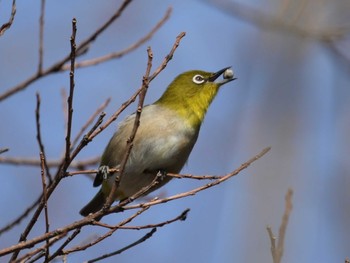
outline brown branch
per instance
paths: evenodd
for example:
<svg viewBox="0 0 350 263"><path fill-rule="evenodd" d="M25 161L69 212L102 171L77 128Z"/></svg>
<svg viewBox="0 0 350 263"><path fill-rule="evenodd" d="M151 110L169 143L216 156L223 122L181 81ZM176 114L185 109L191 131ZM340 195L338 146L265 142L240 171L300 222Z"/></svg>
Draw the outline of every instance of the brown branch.
<svg viewBox="0 0 350 263"><path fill-rule="evenodd" d="M239 168L230 173L227 174L219 179L207 184L186 192L174 195L166 198L158 199L143 203L139 204L131 205L127 206L123 206L123 210L137 209L138 208L145 206L152 206L164 203L189 196L193 196L199 192L217 185L225 181L238 174L243 170L247 168L254 162L259 159L267 153L271 148L269 147L264 149L258 154L246 162L242 164ZM110 212L114 212L119 210L118 206L113 206L109 211Z"/></svg>
<svg viewBox="0 0 350 263"><path fill-rule="evenodd" d="M113 59L119 58L136 49L153 37L153 36L164 24L170 17L172 11L172 7L169 7L166 12L164 16L155 26L148 34L139 39L139 40L128 47L120 51L107 54L103 56L75 63L75 67L78 68L87 67L96 65ZM66 64L65 64L62 68L62 70L68 70L70 65Z"/></svg>
<svg viewBox="0 0 350 263"><path fill-rule="evenodd" d="M285 197L285 211L283 215L281 224L279 230L279 234L278 238L275 237L270 226L267 226L267 229L270 240L271 246L271 252L273 260L273 263L280 263L283 255L284 249L284 243L286 231L290 215L292 208L292 199L293 193L292 189L288 189L288 190ZM277 240L277 245L276 243Z"/></svg>
<svg viewBox="0 0 350 263"><path fill-rule="evenodd" d="M12 3L11 14L9 19L8 22L4 23L0 28L0 36L2 36L5 32L7 30L12 26L15 16L16 12L16 0L13 0Z"/></svg>
<svg viewBox="0 0 350 263"><path fill-rule="evenodd" d="M68 121L66 137L66 151L64 160L62 164L59 168L54 180L50 184L46 192L46 196L47 200L51 195L54 190L57 186L62 178L62 176L69 165L71 161L70 156L70 141L71 129L72 117L73 105L72 107L73 102L74 82L74 65L76 48L75 45L76 25L76 21L74 18L72 21L71 53L72 69L70 75L70 93L68 99ZM30 232L37 221L38 218L42 211L45 206L45 199L43 195L38 207L35 212L25 229L22 233L20 237L19 242L25 241ZM11 261L16 260L20 251L19 249L12 254Z"/></svg>
<svg viewBox="0 0 350 263"><path fill-rule="evenodd" d="M77 21L74 17L72 20L72 33L70 41L71 45L71 52L70 59L71 57L70 79L70 85L69 94L67 102L68 106L68 114L67 125L66 138L65 161L64 161L66 168L70 162L71 142L72 119L73 113L73 99L75 84L74 76L75 74L75 67L76 49L76 45L75 41L77 28L76 25Z"/></svg>
<svg viewBox="0 0 350 263"><path fill-rule="evenodd" d="M15 226L21 223L21 221L29 215L33 209L37 207L40 202L42 198L42 194L38 199L33 202L23 213L10 223L4 227L0 229L0 236L4 233L10 230Z"/></svg>
<svg viewBox="0 0 350 263"><path fill-rule="evenodd" d="M110 253L104 255L87 261L87 263L91 263L99 261L116 255L120 254L125 251L139 244L144 242L148 239L151 238L156 231L158 229L154 228L153 229L141 238L125 247L114 252Z"/></svg>
<svg viewBox="0 0 350 263"><path fill-rule="evenodd" d="M36 159L28 158L5 157L4 157L0 157L0 163L8 164L13 165L19 165L36 166L40 166L40 160ZM94 165L98 164L100 157L98 156L96 157L91 157L90 159L75 161L75 160L71 162L70 167L71 168L80 169L83 167ZM49 160L47 161L46 162L48 166L49 167L56 167L61 165L61 160ZM84 171L80 172L84 174Z"/></svg>
<svg viewBox="0 0 350 263"><path fill-rule="evenodd" d="M44 24L45 6L45 0L41 0L41 6L39 24L39 60L37 73L42 74L43 65L43 61L44 43Z"/></svg>
<svg viewBox="0 0 350 263"><path fill-rule="evenodd" d="M80 174L94 174L98 173L98 169L93 169L89 170L83 170L67 172L64 176L64 177L68 177ZM118 168L110 168L108 172L112 174L118 172L121 170Z"/></svg>
<svg viewBox="0 0 350 263"><path fill-rule="evenodd" d="M2 94L0 94L0 101L5 99L18 92L23 90L36 81L42 77L55 73L60 72L64 64L70 60L70 53L63 58L52 66L41 72L37 72L26 80L14 87L6 91ZM125 9L131 2L133 0L124 0L124 1L116 12L99 28L78 46L75 53L79 54L83 53L91 43L95 41L100 35L102 33L118 18L119 18Z"/></svg>
<svg viewBox="0 0 350 263"><path fill-rule="evenodd" d="M4 153L10 150L8 149L10 148L0 148L0 154Z"/></svg>
<svg viewBox="0 0 350 263"><path fill-rule="evenodd" d="M162 199L153 200L149 202L144 203L135 205L123 206L123 204L128 203L128 200L122 201L119 205L111 207L107 212L100 211L90 215L80 220L61 228L56 229L48 233L42 235L23 242L18 242L17 244L0 250L0 256L6 255L13 252L22 250L22 249L31 247L45 240L70 231L86 225L90 225L95 222L94 218L96 218L102 215L113 213L120 211L121 207L125 210L135 209L146 208L173 200L193 195L205 189L212 187L221 183L236 175L240 172L245 169L268 152L271 148L266 148L258 154L246 162L242 164L239 168L232 172L213 182L187 192ZM50 192L50 187L48 190L48 195ZM138 194L142 194L141 190ZM152 184L153 184L157 181L155 180ZM147 191L147 188L143 189Z"/></svg>
<svg viewBox="0 0 350 263"><path fill-rule="evenodd" d="M155 228L162 227L169 224L173 223L177 221L182 221L186 220L190 209L185 209L181 214L174 218L169 220L158 223L145 225L137 226L118 226L120 225L113 226L103 223L99 221L95 221L94 224L105 228L111 229L120 228L118 229L137 230L152 228Z"/></svg>
<svg viewBox="0 0 350 263"><path fill-rule="evenodd" d="M81 227L77 228L61 246L53 253L47 261L47 262L51 262L53 259L60 255L62 255L62 252L65 247L81 232Z"/></svg>
<svg viewBox="0 0 350 263"><path fill-rule="evenodd" d="M104 103L97 108L97 109L91 116L87 121L82 127L76 136L72 143L71 149L72 147L73 149L78 142L78 141L86 130L92 123L96 117L100 114L99 118L96 124L94 125L100 125L105 115L106 114L102 111L108 106L109 102L110 104L111 98L108 98Z"/></svg>
<svg viewBox="0 0 350 263"><path fill-rule="evenodd" d="M48 177L50 183L52 182L52 178L49 167L48 166L46 161L46 157L44 145L42 141L41 133L40 116L40 109L41 99L39 93L36 94L37 101L35 113L36 119L36 124L37 136L36 136L38 143L39 147L39 151L42 153L43 157L43 159L40 158L39 163L40 167L43 164L45 168L46 172L46 176ZM44 163L41 162L43 161Z"/></svg>
<svg viewBox="0 0 350 263"><path fill-rule="evenodd" d="M120 228L117 227L113 229L112 229L103 235L97 238L93 241L88 243L89 244L80 245L72 248L68 250L62 251L62 254L67 255L73 252L81 251L86 249L102 241L113 234L115 232ZM143 207L143 208L139 210L135 213L126 219L125 219L118 224L118 226L122 226L130 222L137 217L147 210L148 210L148 207ZM92 223L93 224L97 221L93 220Z"/></svg>
<svg viewBox="0 0 350 263"><path fill-rule="evenodd" d="M41 169L41 175L43 191L44 212L45 216L45 224L46 228L45 229L45 233L47 233L49 232L49 228L50 226L48 213L47 196L47 190L45 174L45 158L43 153L41 152L40 151ZM46 241L45 256L46 262L49 256L49 253L50 243L48 238Z"/></svg>
<svg viewBox="0 0 350 263"><path fill-rule="evenodd" d="M154 73L150 76L149 81L150 82L156 77L157 77L162 70L164 70L168 63L173 57L174 53L178 47L182 39L186 34L185 32L181 32L176 38L175 42L171 50L167 56L164 59L161 65L156 69Z"/></svg>
<svg viewBox="0 0 350 263"><path fill-rule="evenodd" d="M152 51L149 46L147 50L148 56L148 60L145 74L143 78L141 90L139 95L139 99L138 108L136 112L133 128L130 136L127 141L127 149L123 158L120 164L119 173L116 177L113 185L103 208L104 211L108 210L112 204L115 200L115 194L119 185L119 183L124 175L124 171L130 154L133 146L133 142L137 132L140 123L140 119L143 107L145 96L147 92L149 85L149 77L152 66L153 55Z"/></svg>
<svg viewBox="0 0 350 263"><path fill-rule="evenodd" d="M190 174L179 174L167 173L166 176L179 179L187 178L187 179L204 180L216 180L222 178L222 176L216 176L206 175L198 176Z"/></svg>
<svg viewBox="0 0 350 263"><path fill-rule="evenodd" d="M44 255L47 244L44 244L44 245L38 248L33 250L19 258L15 261L11 263L19 263L26 262L35 255L38 255L32 260L33 262L35 261L42 257ZM49 246L51 246L64 237L67 234L62 234L50 239L49 240Z"/></svg>

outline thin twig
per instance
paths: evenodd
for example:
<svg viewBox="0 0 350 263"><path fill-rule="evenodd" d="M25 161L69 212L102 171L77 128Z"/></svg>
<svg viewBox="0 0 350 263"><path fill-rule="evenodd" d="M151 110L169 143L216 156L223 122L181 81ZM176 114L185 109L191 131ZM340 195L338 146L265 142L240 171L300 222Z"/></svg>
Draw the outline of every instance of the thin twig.
<svg viewBox="0 0 350 263"><path fill-rule="evenodd" d="M150 82L156 77L157 77L162 70L164 70L168 63L173 57L175 51L178 47L183 37L185 37L186 33L185 32L181 32L176 38L175 42L171 50L167 56L165 58L160 66L155 70L151 76L150 75L149 82Z"/></svg>
<svg viewBox="0 0 350 263"><path fill-rule="evenodd" d="M268 225L266 228L270 239L271 248L270 248L273 260L273 263L277 263L276 250L276 238L273 233L272 230L271 226Z"/></svg>
<svg viewBox="0 0 350 263"><path fill-rule="evenodd" d="M47 190L45 172L45 158L43 153L41 152L40 151L41 169L41 175L43 191L44 210L45 218L45 224L46 228L45 229L45 233L48 233L50 228L49 218L48 214L47 195ZM46 240L45 257L45 258L48 263L49 252L50 244L49 239Z"/></svg>
<svg viewBox="0 0 350 263"><path fill-rule="evenodd" d="M0 154L4 153L10 150L8 149L10 148L0 148Z"/></svg>
<svg viewBox="0 0 350 263"><path fill-rule="evenodd" d="M39 147L39 151L41 152L43 156L43 160L41 159L39 160L39 164L41 167L42 163L44 166L46 171L46 175L48 178L50 183L52 182L52 178L49 167L48 166L46 161L46 157L44 145L42 141L41 133L40 116L40 111L41 99L39 93L36 94L37 101L36 108L35 112L36 120L37 139ZM45 162L43 163L42 162L42 161Z"/></svg>
<svg viewBox="0 0 350 263"><path fill-rule="evenodd" d="M122 50L117 52L113 52L103 56L79 62L76 62L75 69L79 68L92 66L114 59L119 58L127 54L136 49L153 37L153 36L164 24L170 17L172 11L172 7L169 7L166 12L163 18L157 23L153 29L144 36L134 43L128 47ZM68 70L70 66L71 65L65 64L62 68L62 70Z"/></svg>
<svg viewBox="0 0 350 263"><path fill-rule="evenodd" d="M81 231L81 227L80 227L76 229L59 248L51 255L47 262L51 262L53 259L62 254L63 249L78 235Z"/></svg>
<svg viewBox="0 0 350 263"><path fill-rule="evenodd" d="M33 258L32 262L34 262L40 258L45 254L45 250L47 246L46 242L44 245L40 247L29 252L16 260L17 261L11 262L14 263L20 263L24 262L31 263L27 261L35 255L38 255L34 258ZM61 239L67 234L65 233L50 239L49 240L49 246L51 246Z"/></svg>
<svg viewBox="0 0 350 263"><path fill-rule="evenodd" d="M9 89L2 94L0 94L0 101L1 101L16 93L25 89L31 84L39 79L44 76L59 72L61 71L64 64L70 60L70 53L63 58L52 66L41 72L37 72L26 80L14 87ZM87 47L93 42L118 18L119 18L125 9L131 2L133 0L124 0L124 1L116 12L99 28L93 33L77 47L76 52L77 54L81 54L85 50L86 52Z"/></svg>
<svg viewBox="0 0 350 263"><path fill-rule="evenodd" d="M137 230L152 228L155 228L162 227L169 224L173 223L177 221L182 221L186 220L187 217L190 210L191 209L185 209L181 214L174 218L169 220L158 223L151 224L139 226L121 226L117 225L113 226L103 223L99 221L94 222L94 225L97 225L106 228L111 229L120 228L118 229Z"/></svg>
<svg viewBox="0 0 350 263"><path fill-rule="evenodd" d="M87 261L87 263L91 263L99 261L107 258L110 257L120 254L125 251L141 243L146 241L147 239L151 238L156 231L158 229L154 228L153 229L141 238L125 247L114 252L110 253L104 255Z"/></svg>
<svg viewBox="0 0 350 263"><path fill-rule="evenodd" d="M136 112L133 128L130 136L127 141L127 149L123 159L120 164L120 170L118 176L116 176L115 180L107 199L106 203L103 208L106 212L114 201L114 197L120 181L121 181L124 174L124 170L126 166L127 162L133 146L133 142L139 126L140 124L140 120L144 102L145 96L147 92L149 85L149 77L152 66L153 54L150 46L147 50L148 56L148 60L145 74L143 78L141 91L139 95L139 99L138 108Z"/></svg>
<svg viewBox="0 0 350 263"><path fill-rule="evenodd" d="M281 262L284 250L284 243L286 231L290 215L292 208L292 202L293 190L289 188L286 194L285 199L285 209L284 213L282 217L282 221L279 229L279 233L278 238L275 237L270 226L267 226L267 229L271 244L271 252L273 260L273 263L279 263ZM277 240L277 245L276 243Z"/></svg>
<svg viewBox="0 0 350 263"><path fill-rule="evenodd" d="M289 188L285 197L285 211L283 215L281 224L279 229L279 233L277 245L278 259L277 263L281 262L284 250L284 243L286 231L290 215L292 208L292 202L293 190Z"/></svg>
<svg viewBox="0 0 350 263"><path fill-rule="evenodd" d="M70 80L70 85L69 94L67 102L68 106L68 110L67 129L66 135L65 162L67 168L69 163L70 162L71 140L72 123L73 109L73 100L75 84L74 76L75 74L75 67L76 49L76 45L75 41L77 28L76 24L77 22L75 18L73 18L72 21L72 33L70 41L71 45L71 59Z"/></svg>
<svg viewBox="0 0 350 263"><path fill-rule="evenodd" d="M0 163L8 164L13 165L18 165L25 166L23 165L32 166L40 166L40 160L32 158L26 158L6 157L0 157ZM83 160L79 160L77 161L73 160L70 165L70 168L81 169L84 167L88 166L95 165L99 162L100 158L99 156L95 157L91 157L90 159ZM49 160L47 161L46 162L48 167L56 167L61 165L62 161L60 160ZM85 171L81 171L80 173L85 173Z"/></svg>
<svg viewBox="0 0 350 263"><path fill-rule="evenodd" d="M2 36L5 32L7 30L12 26L15 16L16 12L16 0L13 0L12 3L11 14L9 19L8 22L7 22L0 27L0 36Z"/></svg>
<svg viewBox="0 0 350 263"><path fill-rule="evenodd" d="M54 180L52 181L47 189L46 193L47 201L50 196L59 183L65 170L67 169L71 161L70 156L70 143L71 129L73 105L74 80L74 65L76 48L75 45L76 25L76 21L74 18L72 21L71 53L72 67L72 71L70 75L70 93L68 99L68 120L66 138L66 152L64 162L60 166ZM19 239L19 243L25 240L36 223L38 218L45 206L44 196L42 198L39 204L30 221L22 233ZM20 251L19 249L12 254L11 261L16 260Z"/></svg>
<svg viewBox="0 0 350 263"><path fill-rule="evenodd" d="M45 0L41 0L40 21L39 19L39 56L38 71L36 71L40 74L42 74L43 65L43 61L44 43L44 21L45 9L45 5L46 1Z"/></svg>
<svg viewBox="0 0 350 263"><path fill-rule="evenodd" d="M33 209L37 207L41 200L42 198L42 194L38 199L33 202L23 213L14 220L8 224L4 227L0 229L0 236L4 233L10 230L15 226L21 223L23 219L27 217L30 214Z"/></svg>
<svg viewBox="0 0 350 263"><path fill-rule="evenodd" d="M105 115L106 114L102 111L108 106L109 102L110 104L111 98L107 98L107 100L101 105L96 110L82 127L78 133L75 138L72 142L72 144L71 148L73 149L78 142L82 135L91 124L98 115L100 114L100 119L104 117Z"/></svg>
<svg viewBox="0 0 350 263"><path fill-rule="evenodd" d="M218 176L206 175L199 176L190 174L179 174L167 173L166 176L169 177L180 179L186 178L187 179L204 180L216 180L222 178L222 176Z"/></svg>
<svg viewBox="0 0 350 263"><path fill-rule="evenodd" d="M73 252L81 251L86 249L102 241L113 234L115 232L120 228L118 227L112 229L103 235L97 238L93 241L83 245L80 245L64 251L62 251L62 254L67 255ZM128 223L129 223L134 219L139 216L144 212L148 210L149 207L143 207L135 213L122 221L117 225L119 226L123 226ZM93 220L92 223L93 224L97 221Z"/></svg>
<svg viewBox="0 0 350 263"><path fill-rule="evenodd" d="M127 206L123 206L123 210L137 209L138 208L145 206L152 206L157 205L188 196L192 196L198 193L199 192L217 185L225 181L238 174L243 170L247 168L254 162L259 159L267 153L267 152L272 148L268 147L264 149L258 154L246 162L242 164L239 168L230 173L227 174L219 179L202 186L183 193L178 194L165 198L154 200L147 202L139 204L131 205ZM110 208L109 212L114 212L119 210L120 208L118 206L114 206Z"/></svg>

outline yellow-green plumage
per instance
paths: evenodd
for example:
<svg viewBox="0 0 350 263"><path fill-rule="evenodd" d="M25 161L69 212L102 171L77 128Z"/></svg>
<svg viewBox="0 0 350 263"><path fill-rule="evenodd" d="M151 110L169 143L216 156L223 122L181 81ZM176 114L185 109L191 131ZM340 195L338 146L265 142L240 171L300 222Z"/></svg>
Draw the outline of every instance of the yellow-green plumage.
<svg viewBox="0 0 350 263"><path fill-rule="evenodd" d="M163 171L171 173L179 173L185 164L192 149L197 139L200 127L208 108L218 91L220 86L234 79L234 78L227 79L220 82L213 82L229 68L226 68L215 73L211 73L197 70L185 72L173 80L159 100L152 104L144 107L141 115L140 124L133 143L133 147L125 167L123 176L115 195L116 201L129 197L151 183L159 171ZM135 114L134 113L121 122L118 129L111 139L102 156L100 167L118 168L125 154L127 146L126 142L130 135L134 125ZM98 173L94 182L94 186L102 185L101 189L93 199L79 212L84 216L101 209L108 196L117 174L112 175L104 180L102 173ZM167 176L156 187L151 189L148 193L162 186L170 180Z"/></svg>

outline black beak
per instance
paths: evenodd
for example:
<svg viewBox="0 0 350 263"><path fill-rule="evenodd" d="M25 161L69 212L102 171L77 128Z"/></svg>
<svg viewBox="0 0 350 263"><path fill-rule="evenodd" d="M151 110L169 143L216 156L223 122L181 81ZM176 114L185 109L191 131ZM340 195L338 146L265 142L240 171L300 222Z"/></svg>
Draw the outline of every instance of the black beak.
<svg viewBox="0 0 350 263"><path fill-rule="evenodd" d="M210 82L213 82L221 76L226 70L231 68L231 65L230 67L226 67L218 71L208 78L209 83ZM224 84L231 81L235 80L237 78L232 78L228 79L225 79L221 82L218 84Z"/></svg>

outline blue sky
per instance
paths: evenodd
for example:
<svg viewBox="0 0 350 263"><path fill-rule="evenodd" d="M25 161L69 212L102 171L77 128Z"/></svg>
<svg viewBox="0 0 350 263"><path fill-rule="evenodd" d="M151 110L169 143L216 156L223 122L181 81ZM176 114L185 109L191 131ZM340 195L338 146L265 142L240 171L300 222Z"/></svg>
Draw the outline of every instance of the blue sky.
<svg viewBox="0 0 350 263"><path fill-rule="evenodd" d="M139 246L104 262L138 262L150 257L155 262L272 262L266 225L271 225L276 234L284 208L284 196L289 186L294 190L293 209L287 231L283 262L343 262L350 252L349 200L350 196L349 157L350 142L349 99L349 64L335 56L327 46L316 40L285 31L262 29L238 18L228 8L224 11L218 7L218 3L235 3L228 1L134 1L121 16L90 48L89 52L78 60L92 58L125 48L143 36L161 19L169 6L173 8L171 18L146 44L124 57L97 66L76 70L73 134L77 133L88 118L109 96L112 100L105 111L108 117L140 86L147 62L146 46L151 46L154 54L154 70L169 51L178 33L185 31L186 35L166 69L152 82L145 103L151 103L159 97L173 78L182 72L193 69L215 71L227 66L232 66L238 79L222 88L209 110L197 142L183 173L223 175L235 169L266 146L272 146L270 153L233 179L195 196L154 207L139 218L135 224L147 224L163 221L176 216L187 208L191 208L188 219L159 229L154 237ZM61 89L69 89L69 73L63 72L39 80L23 91L0 103L1 120L0 147L10 148L6 156L38 158L35 124L35 93L39 92L42 98L41 123L47 158L58 159L64 150L64 116L62 110ZM44 69L68 53L72 18L77 17L77 42L82 41L112 15L121 1L50 1L46 2ZM17 13L14 24L0 39L0 94L35 73L38 61L38 28L40 1L22 1L17 4ZM284 1L252 1L248 3L256 9L313 32L330 32L349 23L346 2L304 5L299 0L293 8ZM36 199L41 190L40 168L0 165L0 173L2 177L0 206L2 210L1 226L9 222ZM63 226L80 218L78 211L96 192L90 180L83 176L76 176L63 181L50 201L51 229ZM67 262L79 262L117 249L141 237L145 232L120 231L109 240L83 253L70 255ZM77 158L83 159L100 155L116 127L116 122L90 143ZM174 180L159 191L163 194L170 195L188 190L202 183L184 180ZM16 243L24 223L0 239L0 246L5 247ZM80 240L103 233L98 227L89 227L83 232ZM0 22L7 21L9 4L2 1L0 5ZM125 217L121 213L105 219L109 224ZM32 236L40 235L44 230L44 226L33 229ZM123 116L136 110L135 104L127 108ZM341 44L344 51L349 44L346 38Z"/></svg>

